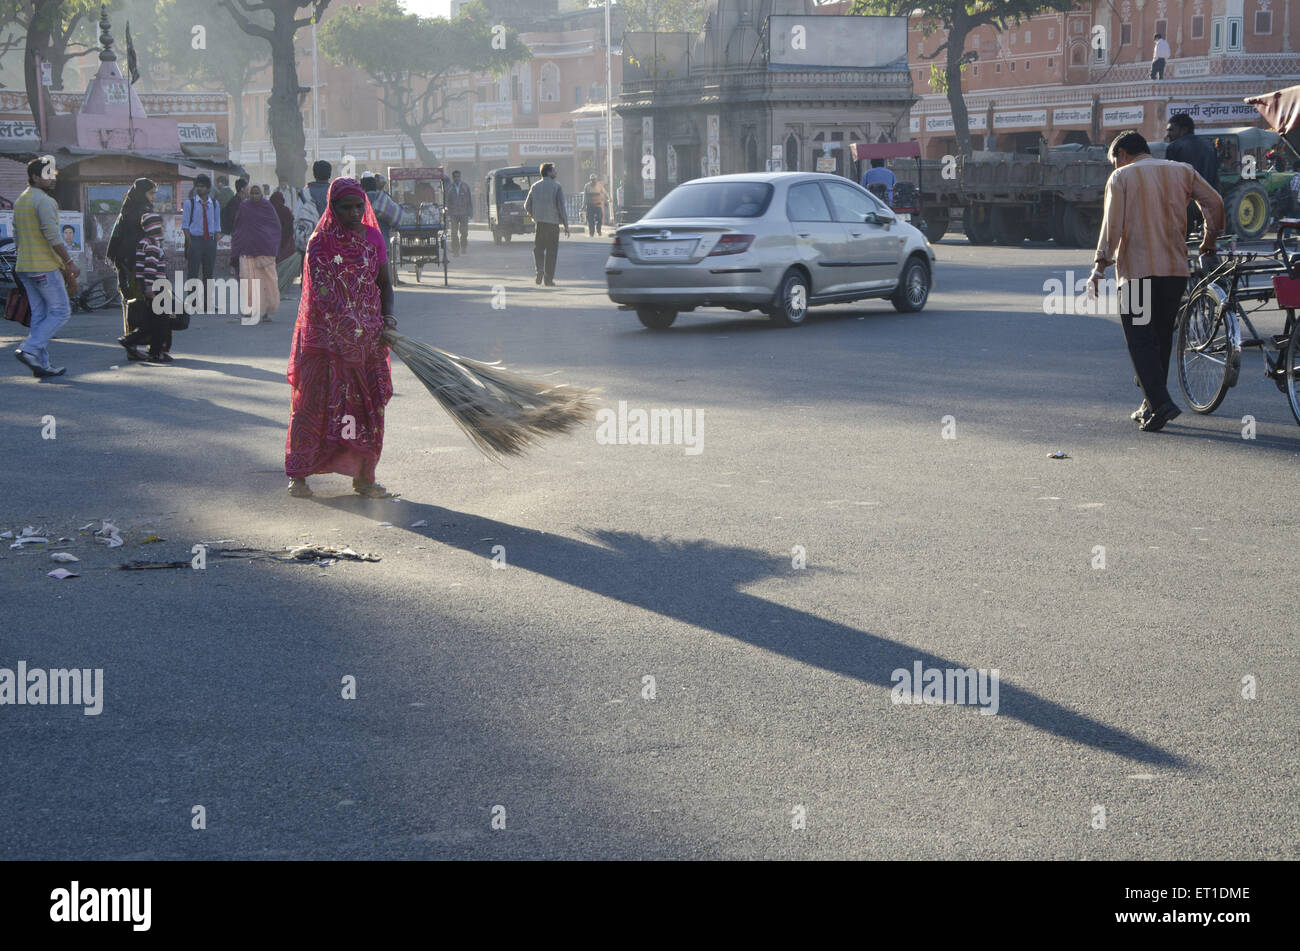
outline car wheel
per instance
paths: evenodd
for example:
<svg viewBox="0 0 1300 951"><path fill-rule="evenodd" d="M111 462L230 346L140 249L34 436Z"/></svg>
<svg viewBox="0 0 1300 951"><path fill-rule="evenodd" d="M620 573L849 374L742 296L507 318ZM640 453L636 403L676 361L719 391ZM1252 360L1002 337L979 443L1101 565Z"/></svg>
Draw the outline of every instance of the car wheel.
<svg viewBox="0 0 1300 951"><path fill-rule="evenodd" d="M768 312L769 316L781 326L790 327L803 324L807 318L808 300L808 284L804 276L796 270L790 270L783 277L777 294L775 304Z"/></svg>
<svg viewBox="0 0 1300 951"><path fill-rule="evenodd" d="M640 307L635 310L639 320L648 329L659 331L668 329L674 322L678 312L667 308L651 307Z"/></svg>
<svg viewBox="0 0 1300 951"><path fill-rule="evenodd" d="M913 255L905 264L899 285L890 299L895 309L903 314L921 311L928 299L931 285L930 268L923 259Z"/></svg>

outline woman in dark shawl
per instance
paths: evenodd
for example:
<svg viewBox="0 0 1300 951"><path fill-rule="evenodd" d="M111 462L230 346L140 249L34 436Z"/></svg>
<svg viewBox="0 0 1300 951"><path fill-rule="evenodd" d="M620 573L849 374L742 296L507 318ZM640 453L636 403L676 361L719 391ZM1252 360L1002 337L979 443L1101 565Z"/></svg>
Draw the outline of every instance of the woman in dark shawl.
<svg viewBox="0 0 1300 951"><path fill-rule="evenodd" d="M152 212L157 186L152 180L143 177L136 179L124 197L119 215L112 228L107 248L107 259L117 272L119 289L122 299L124 335L118 341L127 352L128 361L144 359L133 346L123 342L148 332L148 328L133 325L128 310L128 301L132 295L132 282L135 276L136 251L140 240L144 235L141 225L142 216Z"/></svg>
<svg viewBox="0 0 1300 951"><path fill-rule="evenodd" d="M278 289L281 295L287 291L300 271L301 259L295 243L293 223L293 216L288 207L283 193L277 189L270 199L279 219L281 231L281 242L276 258Z"/></svg>
<svg viewBox="0 0 1300 951"><path fill-rule="evenodd" d="M241 286L241 308L246 308L245 317L257 317L251 323L269 322L279 303L279 291L276 258L281 245L281 222L272 203L263 197L260 186L251 186L248 200L240 203L232 236L231 254L238 257Z"/></svg>
<svg viewBox="0 0 1300 951"><path fill-rule="evenodd" d="M385 327L396 327L385 243L364 191L355 179L339 178L330 183L326 208L308 244L303 275L303 288L288 367L292 396L286 451L286 474L290 477L289 494L298 497L311 496L306 477L318 473L334 472L353 476L353 490L367 499L391 496L374 478L383 443L385 407L393 393L389 349L381 337Z"/></svg>

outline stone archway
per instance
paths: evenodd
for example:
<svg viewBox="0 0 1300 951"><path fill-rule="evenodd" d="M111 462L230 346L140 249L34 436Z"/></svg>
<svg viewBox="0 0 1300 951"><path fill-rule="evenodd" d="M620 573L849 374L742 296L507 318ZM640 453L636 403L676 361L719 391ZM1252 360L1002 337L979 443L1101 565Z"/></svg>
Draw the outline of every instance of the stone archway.
<svg viewBox="0 0 1300 951"><path fill-rule="evenodd" d="M801 165L799 160L800 154L800 143L798 137L794 133L790 133L785 137L784 150L784 164L783 166L785 171L797 171L801 170Z"/></svg>

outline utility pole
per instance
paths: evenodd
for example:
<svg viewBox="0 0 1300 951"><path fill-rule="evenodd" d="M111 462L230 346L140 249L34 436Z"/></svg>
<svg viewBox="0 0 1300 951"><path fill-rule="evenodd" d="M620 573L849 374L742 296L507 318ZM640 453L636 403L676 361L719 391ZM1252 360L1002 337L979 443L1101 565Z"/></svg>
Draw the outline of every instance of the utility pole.
<svg viewBox="0 0 1300 951"><path fill-rule="evenodd" d="M320 131L318 93L319 80L318 67L317 24L315 14L311 19L312 30L312 53L313 75L312 95L313 105L313 137L314 141L313 152L313 162L320 159Z"/></svg>
<svg viewBox="0 0 1300 951"><path fill-rule="evenodd" d="M605 105L606 131L606 153L608 174L607 181L607 190L611 207L611 225L616 225L617 221L613 219L612 209L614 194L614 164L613 157L614 149L612 111L612 76L611 9L610 0L604 0L606 56L606 101Z"/></svg>

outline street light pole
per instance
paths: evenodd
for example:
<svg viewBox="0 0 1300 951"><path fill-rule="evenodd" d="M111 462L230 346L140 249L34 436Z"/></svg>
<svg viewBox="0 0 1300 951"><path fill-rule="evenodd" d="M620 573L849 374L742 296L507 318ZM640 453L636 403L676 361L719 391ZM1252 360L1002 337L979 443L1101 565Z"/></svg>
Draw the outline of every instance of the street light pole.
<svg viewBox="0 0 1300 951"><path fill-rule="evenodd" d="M613 157L614 147L612 129L612 61L611 38L611 17L610 0L605 0L604 6L605 22L606 62L606 108L605 112L606 126L606 153L608 173L607 181L608 185L607 189L611 205L613 200L614 192L614 166ZM611 224L616 224L612 217L611 210Z"/></svg>
<svg viewBox="0 0 1300 951"><path fill-rule="evenodd" d="M320 159L320 136L318 91L319 81L318 72L317 23L314 14L312 20L312 41L313 83L312 87L314 144L313 149L313 162Z"/></svg>

